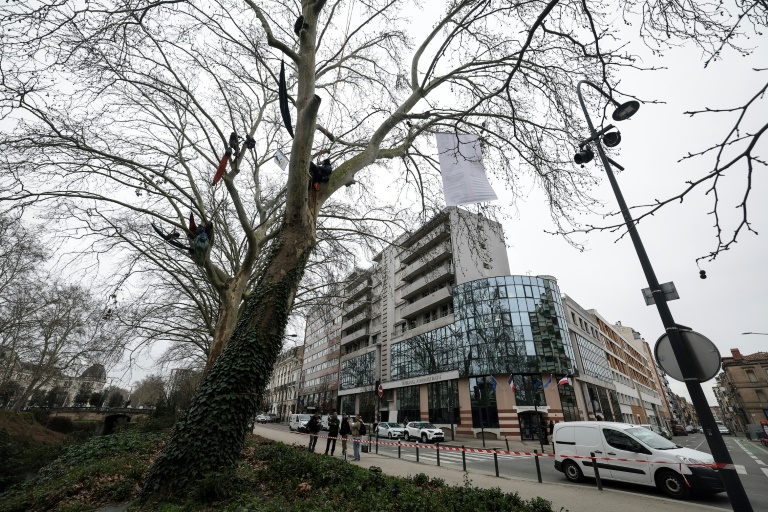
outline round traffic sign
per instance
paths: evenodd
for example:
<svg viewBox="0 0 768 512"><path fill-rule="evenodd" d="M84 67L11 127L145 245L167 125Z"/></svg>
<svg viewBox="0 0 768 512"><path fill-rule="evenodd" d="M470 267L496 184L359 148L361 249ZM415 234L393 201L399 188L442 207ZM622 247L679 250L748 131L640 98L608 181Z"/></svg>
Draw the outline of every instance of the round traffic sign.
<svg viewBox="0 0 768 512"><path fill-rule="evenodd" d="M382 397L383 395L383 386L380 384L378 387L378 393L379 397Z"/></svg>
<svg viewBox="0 0 768 512"><path fill-rule="evenodd" d="M688 377L701 382L708 381L715 377L721 368L721 359L719 351L712 341L701 334L690 330L679 330L684 343L688 348L688 352L692 358L689 365L694 374ZM684 382L683 374L673 352L671 342L667 334L663 334L657 341L655 351L656 360L663 370L673 379Z"/></svg>

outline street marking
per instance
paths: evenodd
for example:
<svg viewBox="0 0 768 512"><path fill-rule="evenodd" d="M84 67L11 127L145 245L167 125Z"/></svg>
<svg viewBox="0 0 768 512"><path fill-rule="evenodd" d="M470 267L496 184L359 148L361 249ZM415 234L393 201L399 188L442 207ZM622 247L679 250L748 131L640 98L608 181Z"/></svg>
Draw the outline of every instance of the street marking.
<svg viewBox="0 0 768 512"><path fill-rule="evenodd" d="M768 468L761 468L765 475L768 477Z"/></svg>
<svg viewBox="0 0 768 512"><path fill-rule="evenodd" d="M755 461L756 463L761 465L765 465L765 463L758 459L755 459Z"/></svg>
<svg viewBox="0 0 768 512"><path fill-rule="evenodd" d="M747 475L747 473L746 469L744 465L734 465L735 468L738 474Z"/></svg>

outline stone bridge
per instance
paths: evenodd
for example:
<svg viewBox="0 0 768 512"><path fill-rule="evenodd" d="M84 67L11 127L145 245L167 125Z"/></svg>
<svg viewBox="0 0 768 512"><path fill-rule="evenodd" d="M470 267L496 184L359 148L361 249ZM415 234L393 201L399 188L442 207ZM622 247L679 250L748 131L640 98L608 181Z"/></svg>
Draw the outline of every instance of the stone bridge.
<svg viewBox="0 0 768 512"><path fill-rule="evenodd" d="M100 408L88 407L61 407L59 408L50 408L48 411L50 417L58 416L67 417L75 421L94 421L103 422L99 432L102 434L108 434L112 432L116 426L133 421L141 421L149 418L153 409L137 408L110 408L104 407Z"/></svg>

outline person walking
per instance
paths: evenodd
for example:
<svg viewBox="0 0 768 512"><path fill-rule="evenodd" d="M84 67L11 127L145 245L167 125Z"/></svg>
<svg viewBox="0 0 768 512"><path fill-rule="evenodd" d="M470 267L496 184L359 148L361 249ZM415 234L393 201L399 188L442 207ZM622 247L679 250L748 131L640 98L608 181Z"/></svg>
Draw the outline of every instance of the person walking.
<svg viewBox="0 0 768 512"><path fill-rule="evenodd" d="M342 455L346 458L347 439L351 433L351 430L348 416L344 413L341 423L339 432L341 437L342 443Z"/></svg>
<svg viewBox="0 0 768 512"><path fill-rule="evenodd" d="M328 420L328 434L325 451L325 455L328 455L329 449L330 446L330 455L333 456L335 449L336 443L336 439L339 434L340 425L340 421L337 416L336 412L333 412Z"/></svg>
<svg viewBox="0 0 768 512"><path fill-rule="evenodd" d="M321 424L319 412L315 412L308 422L306 427L309 432L310 437L309 442L309 452L314 452L317 443L318 435L319 431L321 430L322 424Z"/></svg>
<svg viewBox="0 0 768 512"><path fill-rule="evenodd" d="M550 420L549 425L549 434L551 440L553 433L555 424L553 420Z"/></svg>
<svg viewBox="0 0 768 512"><path fill-rule="evenodd" d="M353 414L352 418L352 422L350 425L351 433L353 441L353 452L354 456L353 460L360 461L360 434L361 422Z"/></svg>

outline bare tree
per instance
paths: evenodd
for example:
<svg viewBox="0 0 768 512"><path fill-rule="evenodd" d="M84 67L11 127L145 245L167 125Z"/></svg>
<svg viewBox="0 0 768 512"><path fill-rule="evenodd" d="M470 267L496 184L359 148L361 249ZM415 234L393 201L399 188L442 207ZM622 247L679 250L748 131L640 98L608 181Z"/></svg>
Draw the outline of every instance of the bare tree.
<svg viewBox="0 0 768 512"><path fill-rule="evenodd" d="M22 206L42 201L65 222L76 222L90 231L108 234L153 254L158 250L147 217L195 247L182 256L166 245L170 262L210 281L222 304L208 361L214 361L184 417L146 481L143 497L181 497L206 473L235 466L251 416L282 345L284 329L304 275L326 228L342 230L351 223L389 217L391 212L370 206L382 173L394 176L404 197L417 197L425 210L431 207L439 177L429 135L439 131L474 133L482 137L490 170L515 188L520 173L529 173L545 191L556 225L571 225L574 213L595 203L587 193L597 178L571 164L571 151L581 130L573 81L585 77L615 92L619 69L637 66L609 26L618 9L641 17L643 35L689 33L702 40L718 32L717 6L686 8L671 0L627 2L556 0L517 3L469 0L453 0L430 12L435 22L416 43L405 30L406 2L383 0L361 3L319 0L302 0L300 14L291 3L218 0L209 3L95 0L83 6L67 2L11 4L0 11L4 36L1 116L19 119L18 129L0 139L8 154L3 163L3 198ZM288 67L285 103L296 119L294 140L287 139L275 107L277 74L282 62ZM314 158L328 156L336 167L327 183L310 177ZM232 152L222 191L207 185L226 150ZM286 174L265 166L278 148L291 156ZM214 235L208 246L186 223L189 212ZM225 332L233 332L224 351Z"/></svg>
<svg viewBox="0 0 768 512"><path fill-rule="evenodd" d="M164 389L165 383L161 376L157 375L150 375L135 384L135 388L132 391L130 397L132 407L149 406L153 406L164 397L165 393Z"/></svg>

